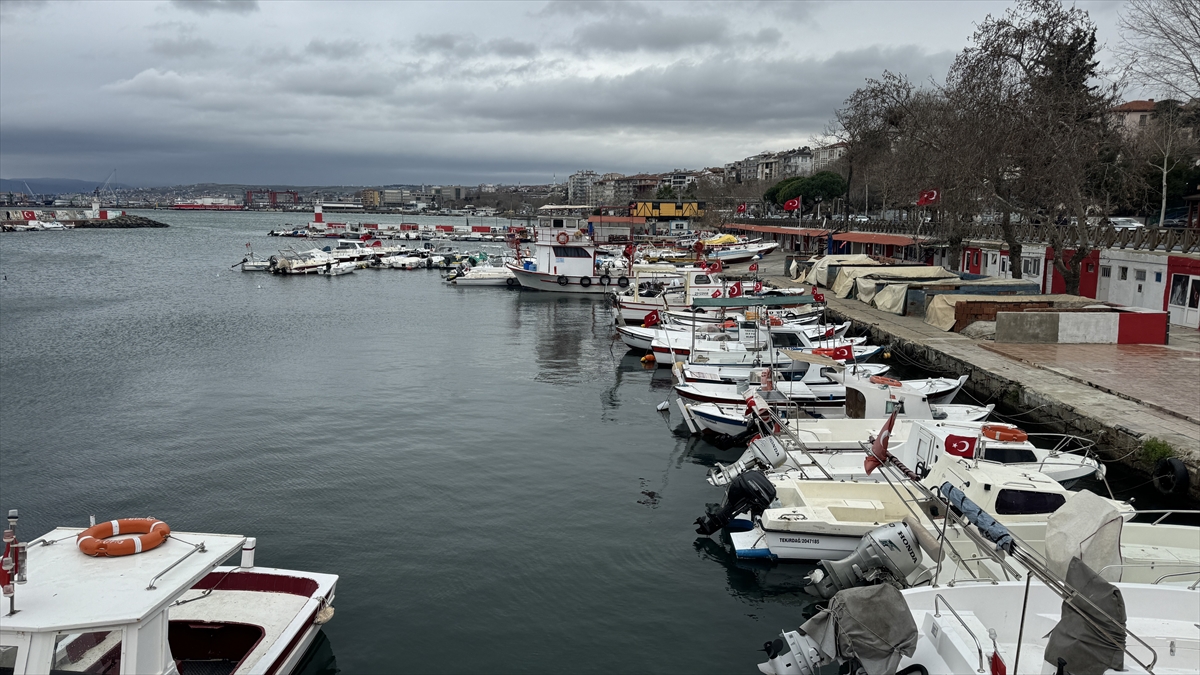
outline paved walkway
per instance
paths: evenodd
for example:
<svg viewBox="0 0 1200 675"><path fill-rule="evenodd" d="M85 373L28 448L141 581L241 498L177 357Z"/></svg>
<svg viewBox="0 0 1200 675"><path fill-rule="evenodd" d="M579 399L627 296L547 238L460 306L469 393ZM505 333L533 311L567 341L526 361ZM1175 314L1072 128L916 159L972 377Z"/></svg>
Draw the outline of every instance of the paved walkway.
<svg viewBox="0 0 1200 675"><path fill-rule="evenodd" d="M972 375L969 387L1004 385L1019 393L1018 406L1051 414L1042 421L1058 422L1080 434L1099 439L1112 455L1124 454L1152 436L1172 444L1191 469L1195 496L1200 458L1200 332L1172 327L1170 346L1126 345L997 345L989 340L976 340L926 324L921 317L899 316L872 308L856 300L842 300L826 292L828 308L873 330L878 342L908 343L923 353L927 362L949 361ZM762 270L766 278L782 288L798 285L783 274L783 258L763 260Z"/></svg>

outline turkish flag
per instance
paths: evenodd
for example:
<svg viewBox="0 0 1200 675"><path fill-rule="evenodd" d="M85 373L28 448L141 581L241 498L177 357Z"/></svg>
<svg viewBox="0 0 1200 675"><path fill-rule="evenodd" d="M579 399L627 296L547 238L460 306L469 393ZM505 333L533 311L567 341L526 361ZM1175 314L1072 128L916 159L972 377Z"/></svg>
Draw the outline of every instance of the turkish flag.
<svg viewBox="0 0 1200 675"><path fill-rule="evenodd" d="M947 435L945 442L945 449L948 454L969 459L973 458L977 439L974 437L951 435Z"/></svg>
<svg viewBox="0 0 1200 675"><path fill-rule="evenodd" d="M740 297L743 293L743 289L740 281L736 282L729 288L728 297L733 298Z"/></svg>
<svg viewBox="0 0 1200 675"><path fill-rule="evenodd" d="M829 327L824 334L824 337L829 338L829 337L833 337L835 333L835 328L833 327Z"/></svg>
<svg viewBox="0 0 1200 675"><path fill-rule="evenodd" d="M27 220L37 220L36 215L34 211L23 211L22 214L23 219Z"/></svg>
<svg viewBox="0 0 1200 675"><path fill-rule="evenodd" d="M708 265L706 261L701 260L697 262L697 266L702 270L707 270Z"/></svg>
<svg viewBox="0 0 1200 675"><path fill-rule="evenodd" d="M720 289L716 289L712 292L711 297L714 298L719 298L723 295Z"/></svg>
<svg viewBox="0 0 1200 675"><path fill-rule="evenodd" d="M924 206L936 203L940 200L940 189L928 189L919 193L919 197L917 202L917 206Z"/></svg>
<svg viewBox="0 0 1200 675"><path fill-rule="evenodd" d="M872 443L871 451L867 456L864 462L864 467L868 476L877 468L886 462L888 455L888 445L891 434L898 412L898 408L895 408L884 425L879 434Z"/></svg>
<svg viewBox="0 0 1200 675"><path fill-rule="evenodd" d="M709 270L714 273L720 273L723 269L723 265L719 259L713 262L710 266Z"/></svg>
<svg viewBox="0 0 1200 675"><path fill-rule="evenodd" d="M658 310L653 310L644 316L643 327L652 327L660 323L660 315Z"/></svg>
<svg viewBox="0 0 1200 675"><path fill-rule="evenodd" d="M815 302L820 303L825 301L825 298L823 294L817 293L814 290L813 297Z"/></svg>
<svg viewBox="0 0 1200 675"><path fill-rule="evenodd" d="M833 349L833 353L831 357L835 360L848 360L854 358L852 347L848 346L841 346Z"/></svg>
<svg viewBox="0 0 1200 675"><path fill-rule="evenodd" d="M748 270L752 272L754 272L758 271L759 267L757 262L756 262L749 264Z"/></svg>
<svg viewBox="0 0 1200 675"><path fill-rule="evenodd" d="M794 211L800 208L800 202L799 198L795 198L785 202L782 208L786 211Z"/></svg>
<svg viewBox="0 0 1200 675"><path fill-rule="evenodd" d="M737 209L737 213L745 213L747 209L747 205L746 203L742 203L738 205Z"/></svg>
<svg viewBox="0 0 1200 675"><path fill-rule="evenodd" d="M758 293L762 292L763 288L763 285L761 281L757 281L754 285L754 293Z"/></svg>

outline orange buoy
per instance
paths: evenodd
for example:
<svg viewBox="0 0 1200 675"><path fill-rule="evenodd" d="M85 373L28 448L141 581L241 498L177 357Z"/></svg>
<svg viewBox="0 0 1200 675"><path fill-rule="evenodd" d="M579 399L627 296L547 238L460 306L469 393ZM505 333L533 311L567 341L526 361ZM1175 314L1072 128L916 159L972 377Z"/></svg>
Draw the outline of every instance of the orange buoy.
<svg viewBox="0 0 1200 675"><path fill-rule="evenodd" d="M1028 438L1028 434L1024 431L1016 427L1006 425L992 424L987 424L982 427L982 433L984 437L994 440L1005 442L1025 442Z"/></svg>
<svg viewBox="0 0 1200 675"><path fill-rule="evenodd" d="M877 375L869 377L869 382L873 384L884 385L891 387L901 387L903 383L898 380Z"/></svg>
<svg viewBox="0 0 1200 675"><path fill-rule="evenodd" d="M87 555L112 557L130 555L150 550L162 544L169 536L171 532L169 525L154 518L133 518L114 520L96 524L77 535L77 545L81 551ZM109 542L108 538L125 534L135 534L140 536Z"/></svg>

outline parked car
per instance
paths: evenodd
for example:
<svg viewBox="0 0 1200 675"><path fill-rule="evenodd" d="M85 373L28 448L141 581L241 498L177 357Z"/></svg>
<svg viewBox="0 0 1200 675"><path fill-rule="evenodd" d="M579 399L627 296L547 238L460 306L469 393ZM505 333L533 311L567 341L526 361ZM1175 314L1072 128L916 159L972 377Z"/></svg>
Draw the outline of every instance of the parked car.
<svg viewBox="0 0 1200 675"><path fill-rule="evenodd" d="M1115 217L1109 219L1109 223L1116 229L1134 229L1144 227L1144 224L1140 221L1134 218L1126 217Z"/></svg>
<svg viewBox="0 0 1200 675"><path fill-rule="evenodd" d="M870 221L870 217L866 215L860 214L852 217L852 222L863 223Z"/></svg>

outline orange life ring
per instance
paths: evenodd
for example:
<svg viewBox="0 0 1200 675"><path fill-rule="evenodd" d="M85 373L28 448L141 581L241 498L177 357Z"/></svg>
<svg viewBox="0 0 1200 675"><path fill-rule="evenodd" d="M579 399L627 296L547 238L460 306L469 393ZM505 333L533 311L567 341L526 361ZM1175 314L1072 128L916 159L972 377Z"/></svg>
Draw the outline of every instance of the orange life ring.
<svg viewBox="0 0 1200 675"><path fill-rule="evenodd" d="M570 239L570 235L565 231L561 231L556 235L556 240L560 245L564 245L568 243Z"/></svg>
<svg viewBox="0 0 1200 675"><path fill-rule="evenodd" d="M1024 431L1016 427L992 424L987 424L982 427L982 434L987 438L994 440L1006 442L1025 442L1028 438L1028 434Z"/></svg>
<svg viewBox="0 0 1200 675"><path fill-rule="evenodd" d="M877 375L869 377L869 382L873 384L884 385L891 387L902 387L902 383L898 380Z"/></svg>
<svg viewBox="0 0 1200 675"><path fill-rule="evenodd" d="M170 527L165 522L152 518L131 518L109 521L96 524L77 535L77 546L85 555L112 557L130 555L150 550L162 544L171 533ZM108 541L109 537L125 534L136 534L141 536L113 541Z"/></svg>

